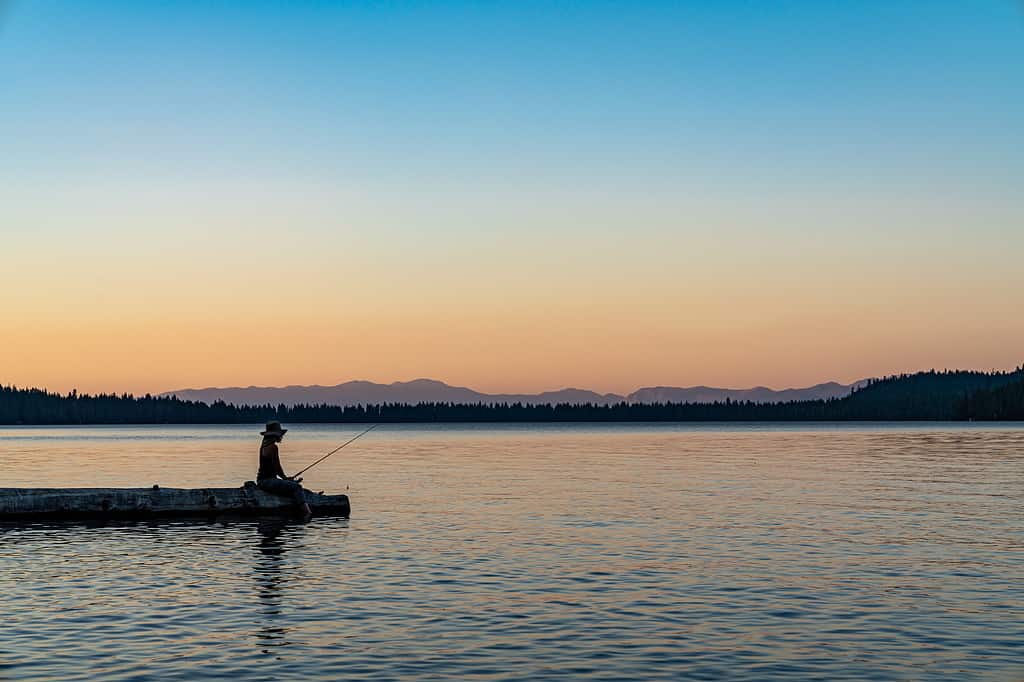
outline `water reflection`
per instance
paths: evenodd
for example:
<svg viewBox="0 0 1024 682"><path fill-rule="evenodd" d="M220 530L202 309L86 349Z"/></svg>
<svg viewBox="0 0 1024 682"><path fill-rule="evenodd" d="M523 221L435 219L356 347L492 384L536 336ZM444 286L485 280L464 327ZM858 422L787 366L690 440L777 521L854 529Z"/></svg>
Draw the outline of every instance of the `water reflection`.
<svg viewBox="0 0 1024 682"><path fill-rule="evenodd" d="M281 649L289 645L288 635L291 629L284 625L286 619L282 613L285 589L293 576L287 575L285 555L295 541L294 532L302 532L303 526L285 519L265 519L256 524L259 538L256 547L257 554L254 574L260 606L261 625L255 634L257 646L263 654L272 655L280 660Z"/></svg>
<svg viewBox="0 0 1024 682"><path fill-rule="evenodd" d="M156 680L519 679L730 680L1021 679L1024 597L1024 428L995 430L890 427L815 431L671 430L631 427L457 431L426 429L361 442L359 456L325 461L316 485L340 492L351 482L359 513L350 520L317 517L310 525L257 519L192 522L0 525L0 679L71 682ZM145 482L158 464L162 478L184 487L252 475L248 435L240 432L236 458L221 441L109 441L0 443L7 485L36 475L39 486L90 485ZM309 438L308 453L324 443Z"/></svg>

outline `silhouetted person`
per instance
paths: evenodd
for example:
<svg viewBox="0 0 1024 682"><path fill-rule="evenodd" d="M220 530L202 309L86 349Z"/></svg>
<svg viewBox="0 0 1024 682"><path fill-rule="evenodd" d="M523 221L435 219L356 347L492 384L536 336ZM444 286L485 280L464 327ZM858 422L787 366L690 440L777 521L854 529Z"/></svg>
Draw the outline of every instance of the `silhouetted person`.
<svg viewBox="0 0 1024 682"><path fill-rule="evenodd" d="M307 520L312 516L311 509L306 501L300 481L286 475L281 466L278 446L287 431L278 421L271 421L266 424L266 428L261 434L263 438L259 453L259 470L257 476L257 484L260 489L275 495L291 498L302 511Z"/></svg>

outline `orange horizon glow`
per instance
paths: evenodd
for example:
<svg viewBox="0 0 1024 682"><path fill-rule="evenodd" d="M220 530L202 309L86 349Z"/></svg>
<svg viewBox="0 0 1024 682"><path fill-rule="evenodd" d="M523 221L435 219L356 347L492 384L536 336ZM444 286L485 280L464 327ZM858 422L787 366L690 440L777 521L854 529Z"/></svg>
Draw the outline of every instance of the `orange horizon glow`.
<svg viewBox="0 0 1024 682"><path fill-rule="evenodd" d="M257 314L238 320L83 321L4 328L6 370L1 382L60 391L156 393L178 389L226 386L316 384L329 385L357 379L386 383L427 377L489 393L528 393L571 387L624 394L646 385L795 388L833 380L846 384L867 377L932 368L1009 369L1019 365L1021 356L987 335L948 325L937 336L944 342L925 349L916 342L912 321L854 334L839 324L839 315L790 316L778 321L755 321L743 330L723 319L696 329L683 325L648 326L641 335L619 327L615 315L572 317L566 313L503 320L490 316L404 316L323 320L282 319L272 322ZM818 328L818 335L793 338L789 328ZM1003 333L1019 333L1008 324Z"/></svg>
<svg viewBox="0 0 1024 682"><path fill-rule="evenodd" d="M1008 369L1021 363L1024 316L1018 314L1024 275L1015 262L1024 245L1020 232L988 237L935 229L926 259L912 242L877 247L884 235L835 233L814 243L754 230L755 217L733 227L666 218L661 231L593 231L587 235L536 227L507 233L439 232L429 239L378 222L368 233L357 229L378 219L348 214L340 207L335 229L296 234L286 229L301 213L279 223L265 220L246 231L173 228L183 215L150 214L146 231L115 231L96 223L89 233L107 238L86 243L64 239L60 227L13 234L14 260L0 273L3 301L0 383L65 391L154 393L205 386L331 384L359 378L384 383L426 377L487 392L534 392L571 386L619 394L654 385L788 388L933 368ZM924 217L942 225L933 210Z"/></svg>
<svg viewBox="0 0 1024 682"><path fill-rule="evenodd" d="M92 240L65 239L61 226L16 233L8 240L17 256L0 274L3 298L1 383L65 391L154 393L193 387L340 383L354 378L385 383L426 377L487 392L534 392L571 386L619 394L654 385L788 388L933 368L1008 369L1021 363L1024 318L1018 311L1024 276L1016 263L1024 231L982 236L950 230L960 215L919 208L933 230L926 258L913 242L884 242L886 234L838 231L814 241L754 229L760 220L752 215L737 216L735 224L716 221L711 207L693 207L705 220L663 217L658 231L562 230L537 208L529 229L477 233L438 228L430 238L339 204L331 228L296 233L287 226L324 218L299 211L279 220L252 217L247 230L207 228L209 217L193 228L188 214L138 212L146 230L113 229L93 218ZM226 202L214 202L208 214L224 216ZM888 207L877 209L876 219L885 219Z"/></svg>

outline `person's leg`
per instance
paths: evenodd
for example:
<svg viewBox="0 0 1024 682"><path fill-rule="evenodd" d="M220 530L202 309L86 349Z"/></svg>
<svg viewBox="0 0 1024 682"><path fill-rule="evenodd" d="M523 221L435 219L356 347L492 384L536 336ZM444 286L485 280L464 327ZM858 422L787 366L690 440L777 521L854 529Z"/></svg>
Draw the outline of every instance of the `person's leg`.
<svg viewBox="0 0 1024 682"><path fill-rule="evenodd" d="M306 501L302 486L298 482L275 478L273 479L264 479L258 482L258 487L266 492L279 496L290 498L301 510L307 519L312 516L311 509Z"/></svg>
<svg viewBox="0 0 1024 682"><path fill-rule="evenodd" d="M260 489L275 496L292 497L292 492L290 488L287 484L288 482L281 479L273 478L259 480L257 484Z"/></svg>
<svg viewBox="0 0 1024 682"><path fill-rule="evenodd" d="M309 520L312 516L312 512L306 500L302 486L298 482L292 481L281 481L284 483L288 484L291 489L292 498L301 510L306 520Z"/></svg>

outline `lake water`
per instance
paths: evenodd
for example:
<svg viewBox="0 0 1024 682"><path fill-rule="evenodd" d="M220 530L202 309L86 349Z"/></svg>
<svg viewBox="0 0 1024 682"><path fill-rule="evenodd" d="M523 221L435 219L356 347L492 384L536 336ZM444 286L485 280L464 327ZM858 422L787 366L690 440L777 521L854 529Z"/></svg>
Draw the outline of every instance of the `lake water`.
<svg viewBox="0 0 1024 682"><path fill-rule="evenodd" d="M310 471L307 486L351 495L352 519L315 519L309 524L263 521L0 525L0 680L193 680L478 679L753 680L1024 679L1024 427L933 424L781 427L676 425L524 426L385 426ZM1 486L234 486L254 476L258 428L222 427L0 428ZM294 471L359 431L361 426L293 426L281 449L286 471Z"/></svg>

